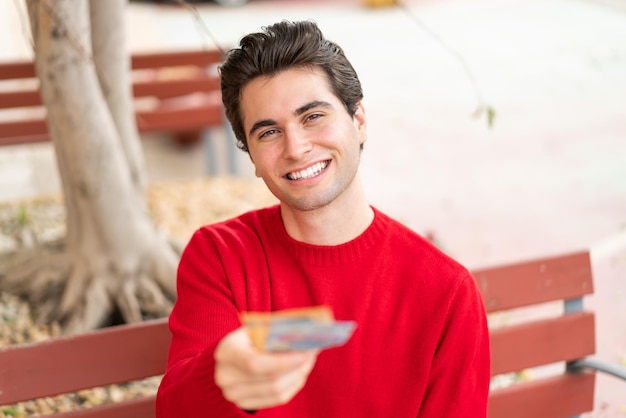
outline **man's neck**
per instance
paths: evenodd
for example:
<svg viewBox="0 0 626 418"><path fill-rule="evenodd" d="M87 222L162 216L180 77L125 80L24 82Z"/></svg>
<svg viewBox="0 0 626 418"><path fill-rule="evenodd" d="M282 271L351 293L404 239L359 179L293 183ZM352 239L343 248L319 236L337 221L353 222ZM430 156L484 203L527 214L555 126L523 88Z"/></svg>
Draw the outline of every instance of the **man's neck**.
<svg viewBox="0 0 626 418"><path fill-rule="evenodd" d="M362 188L358 185L352 192L339 197L328 205L321 208L309 211L295 211L281 204L281 213L286 230L289 236L298 241L314 245L338 245L354 239L363 233L370 225L374 217L373 209L367 202Z"/></svg>

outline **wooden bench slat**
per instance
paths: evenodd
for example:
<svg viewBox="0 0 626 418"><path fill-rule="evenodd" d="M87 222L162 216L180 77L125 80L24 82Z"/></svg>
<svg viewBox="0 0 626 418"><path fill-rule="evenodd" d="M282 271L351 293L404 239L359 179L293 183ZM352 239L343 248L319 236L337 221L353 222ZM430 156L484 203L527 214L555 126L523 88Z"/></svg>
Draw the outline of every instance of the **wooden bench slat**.
<svg viewBox="0 0 626 418"><path fill-rule="evenodd" d="M38 90L24 90L20 91L0 92L0 109L9 109L25 107L41 106L41 98Z"/></svg>
<svg viewBox="0 0 626 418"><path fill-rule="evenodd" d="M582 374L569 374L516 384L505 388L495 390L490 393L488 409L488 418L565 418L570 417L593 410L594 397L595 373L584 373Z"/></svg>
<svg viewBox="0 0 626 418"><path fill-rule="evenodd" d="M201 106L195 106L190 109L165 109L148 112L138 112L137 117L138 130L143 133L163 131L170 131L175 128L176 130L181 131L183 126L190 131L200 129L209 125L216 125L220 123L223 118L223 113L220 105L205 105Z"/></svg>
<svg viewBox="0 0 626 418"><path fill-rule="evenodd" d="M11 145L15 143L21 143L18 138L20 137L39 136L48 140L48 132L46 120L40 117L32 117L24 120L14 121L0 122L0 126L2 130L2 134L0 137L0 145Z"/></svg>
<svg viewBox="0 0 626 418"><path fill-rule="evenodd" d="M151 395L145 397L114 403L97 406L98 407L84 408L79 410L52 415L56 418L154 418L155 414L155 395Z"/></svg>
<svg viewBox="0 0 626 418"><path fill-rule="evenodd" d="M16 61L14 62L0 62L0 80L8 80L30 78L34 78L36 75L34 63L31 61Z"/></svg>
<svg viewBox="0 0 626 418"><path fill-rule="evenodd" d="M135 82L133 86L133 93L135 98L151 96L152 97L165 98L188 95L194 93L212 92L220 90L220 81L218 77L198 77L176 80L163 80L141 81Z"/></svg>
<svg viewBox="0 0 626 418"><path fill-rule="evenodd" d="M593 286L591 266L588 252L580 252L575 254L532 261L519 265L507 265L499 267L474 270L473 274L481 291L487 311L491 312L553 301L578 297L593 293Z"/></svg>
<svg viewBox="0 0 626 418"><path fill-rule="evenodd" d="M492 375L496 375L557 362L574 360L595 353L595 328L594 313L583 312L566 315L556 318L541 320L490 331L492 358Z"/></svg>
<svg viewBox="0 0 626 418"><path fill-rule="evenodd" d="M50 141L50 138L47 132L44 134L37 134L21 136L4 137L0 137L0 146L23 145L41 143Z"/></svg>
<svg viewBox="0 0 626 418"><path fill-rule="evenodd" d="M220 87L220 81L218 77L205 76L175 80L160 80L138 81L133 84L133 94L135 98L142 97L168 98L196 93L219 91ZM22 90L18 91L0 92L0 109L11 109L25 107L37 107L42 106L40 94L38 90ZM5 124L0 120L0 128Z"/></svg>
<svg viewBox="0 0 626 418"><path fill-rule="evenodd" d="M97 331L70 337L65 337L26 346L9 346L0 349L4 365L0 370L0 405L7 404L99 386L135 380L162 374L165 369L169 344L171 339L166 318L136 324L111 327Z"/></svg>
<svg viewBox="0 0 626 418"><path fill-rule="evenodd" d="M222 59L222 55L220 51L216 50L202 50L200 51L180 51L160 53L138 53L131 55L131 68L135 70L139 69L162 68L177 66L197 66L204 67L220 63ZM36 73L34 63L28 59L23 61L7 62L0 61L0 80L8 80L30 78L36 77Z"/></svg>
<svg viewBox="0 0 626 418"><path fill-rule="evenodd" d="M214 49L212 50L188 51L179 51L163 53L135 54L131 55L131 65L132 69L141 69L160 68L178 66L197 66L204 67L221 63L222 59L222 55L220 51Z"/></svg>
<svg viewBox="0 0 626 418"><path fill-rule="evenodd" d="M147 133L173 131L191 131L203 129L207 126L217 126L223 121L223 113L221 104L194 106L190 108L159 109L146 112L137 112L137 125L140 133ZM50 141L46 120L39 118L34 118L29 120L0 123L3 133L0 137L0 146L25 144Z"/></svg>

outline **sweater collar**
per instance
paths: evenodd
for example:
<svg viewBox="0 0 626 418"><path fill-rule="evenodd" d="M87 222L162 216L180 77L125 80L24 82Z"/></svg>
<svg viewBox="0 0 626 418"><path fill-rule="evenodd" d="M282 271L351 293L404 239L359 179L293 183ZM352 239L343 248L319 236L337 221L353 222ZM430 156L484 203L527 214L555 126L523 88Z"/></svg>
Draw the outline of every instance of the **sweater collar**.
<svg viewBox="0 0 626 418"><path fill-rule="evenodd" d="M326 246L322 245L314 245L301 242L290 237L287 233L281 218L279 206L275 206L272 215L274 221L280 223L278 238L284 246L287 252L301 262L308 264L322 265L333 264L341 264L348 263L361 258L377 243L382 240L389 224L389 218L373 207L374 215L373 221L363 233L357 237L343 244Z"/></svg>

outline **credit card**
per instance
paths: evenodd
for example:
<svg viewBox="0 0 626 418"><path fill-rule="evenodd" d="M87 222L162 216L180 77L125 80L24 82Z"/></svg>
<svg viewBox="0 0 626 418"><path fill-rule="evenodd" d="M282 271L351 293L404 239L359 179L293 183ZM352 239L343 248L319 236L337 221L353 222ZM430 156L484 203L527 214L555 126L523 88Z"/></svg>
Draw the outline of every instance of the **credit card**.
<svg viewBox="0 0 626 418"><path fill-rule="evenodd" d="M341 321L323 322L313 321L306 319L290 319L274 321L269 325L269 330L265 344L265 351L271 352L301 350L318 350L343 345L351 336L356 326L356 321Z"/></svg>
<svg viewBox="0 0 626 418"><path fill-rule="evenodd" d="M289 309L270 312L241 312L241 319L254 345L261 351L272 352L302 350L318 350L343 345L352 335L357 325L355 321L336 321L329 306L323 305L310 307Z"/></svg>

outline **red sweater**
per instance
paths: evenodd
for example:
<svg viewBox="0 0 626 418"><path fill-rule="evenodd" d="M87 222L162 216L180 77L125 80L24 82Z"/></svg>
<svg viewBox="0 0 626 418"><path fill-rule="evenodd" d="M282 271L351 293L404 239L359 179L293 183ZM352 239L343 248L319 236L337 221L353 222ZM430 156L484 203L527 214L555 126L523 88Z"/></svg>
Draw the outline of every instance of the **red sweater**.
<svg viewBox="0 0 626 418"><path fill-rule="evenodd" d="M339 246L316 246L294 241L285 231L278 206L243 214L237 218L198 229L182 255L178 272L178 297L169 322L173 336L166 373L157 394L156 418L233 417L251 417L224 398L214 381L214 351L219 339L239 326L239 311L265 311L324 304L332 306L336 319L357 321L358 325L351 339L343 346L322 351L303 389L286 405L257 411L254 418L351 417L485 418L490 376L488 328L483 303L474 280L468 271L411 230L375 209L375 220L362 235Z"/></svg>

